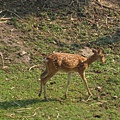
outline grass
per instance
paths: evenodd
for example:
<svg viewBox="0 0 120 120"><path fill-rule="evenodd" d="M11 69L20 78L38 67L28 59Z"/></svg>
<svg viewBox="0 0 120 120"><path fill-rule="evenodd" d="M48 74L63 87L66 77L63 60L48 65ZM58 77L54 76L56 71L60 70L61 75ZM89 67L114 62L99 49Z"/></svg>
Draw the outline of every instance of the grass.
<svg viewBox="0 0 120 120"><path fill-rule="evenodd" d="M7 71L0 70L1 82L0 87L1 91L0 102L0 110L1 108L0 115L0 119L2 120L13 119L31 119L29 120L36 119L56 119L62 119L66 120L67 119L71 120L73 119L77 119L86 120L84 119L94 120L98 119L103 120L107 120L111 119L114 120L118 120L120 117L119 111L120 109L119 96L120 98L119 89L119 78L120 80L119 71L120 73L119 65L120 65L118 56L114 55L111 57L109 54L107 59L106 64L102 65L98 63L95 63L87 70L86 75L88 82L94 96L92 97L90 101L86 102L85 103L83 99L87 99L87 92L85 87L84 84L81 79L77 74L73 74L71 82L69 89L68 98L64 100L64 96L67 79L67 75L59 73L54 76L51 81L49 81L47 85L47 89L48 101L44 101L43 96L43 95L39 98L37 95L39 91L39 83L38 81L40 72L39 69L34 69L30 71L28 71L27 66L22 65L24 64L11 65L9 70ZM95 88L99 86L103 87L102 88L101 91L97 91ZM115 61L111 61L113 60L113 57Z"/></svg>
<svg viewBox="0 0 120 120"><path fill-rule="evenodd" d="M113 29L119 26L119 15L116 11L110 10L96 6L92 7L88 5L84 5L84 7L78 7L75 3L71 3L70 10L69 7L64 7L59 9L51 8L45 8L39 9L35 6L31 6L28 2L23 2L21 6L21 0L18 2L14 1L9 4L3 4L1 10L7 7L7 12L14 11L8 16L12 19L5 24L7 29L6 33L2 31L2 41L0 44L0 51L4 54L5 65L10 67L7 69L2 69L1 58L0 61L0 120L44 120L48 119L53 120L119 120L120 118L120 74L119 76L120 70L120 52L119 48L120 44L119 37ZM87 46L93 48L101 47L105 54L106 61L105 65L98 62L93 63L86 71L86 77L88 81L89 86L94 96L87 102L85 101L88 96L87 91L82 80L77 73L72 74L71 83L69 87L68 98L64 100L64 96L67 80L67 74L57 73L47 84L47 91L48 101L44 101L43 94L39 99L38 95L39 91L39 82L38 80L41 73L44 68L41 57L35 54L37 52L49 54L53 51L59 51L73 53L79 53L81 47ZM20 57L20 51L25 51L30 56L30 60L28 63L20 62L15 62L16 56L19 61L22 59L22 54ZM40 64L40 69L36 68L29 71L29 67L36 64ZM31 12L28 14L22 13L20 8L24 8L24 12ZM114 20L112 22L109 18L106 24L106 16L110 17ZM70 17L72 14L73 20L72 21ZM93 19L93 15L98 17L94 18ZM27 5L31 7L23 7ZM20 16L19 18L14 15ZM97 89L100 87L102 89ZM11 32L15 30L15 32ZM3 17L4 15L0 16ZM73 19L77 18L76 20Z"/></svg>

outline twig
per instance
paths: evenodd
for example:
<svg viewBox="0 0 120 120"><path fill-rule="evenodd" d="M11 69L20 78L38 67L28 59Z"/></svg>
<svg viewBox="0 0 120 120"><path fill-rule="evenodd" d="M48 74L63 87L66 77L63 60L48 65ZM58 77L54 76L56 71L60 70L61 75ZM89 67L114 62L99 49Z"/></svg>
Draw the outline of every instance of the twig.
<svg viewBox="0 0 120 120"><path fill-rule="evenodd" d="M1 14L3 12L1 11L0 11Z"/></svg>
<svg viewBox="0 0 120 120"><path fill-rule="evenodd" d="M20 22L26 22L28 24L25 20L21 19L23 18L21 17L17 14L14 12L7 9L6 9L2 11L0 11L1 14L3 11L6 11L11 13L18 17ZM4 18L5 14L4 16L0 18L2 20L8 20L12 18ZM1 22L0 20L0 23L6 22L8 21L3 21Z"/></svg>
<svg viewBox="0 0 120 120"><path fill-rule="evenodd" d="M29 72L32 68L38 68L40 66L38 65L33 65L33 66L29 68Z"/></svg>
<svg viewBox="0 0 120 120"><path fill-rule="evenodd" d="M0 23L7 23L7 21L0 21Z"/></svg>
<svg viewBox="0 0 120 120"><path fill-rule="evenodd" d="M4 16L0 18L0 20L10 20L12 18L4 18Z"/></svg>
<svg viewBox="0 0 120 120"><path fill-rule="evenodd" d="M90 105L89 106L97 105L101 105L102 104L107 103L107 101L99 101L95 103L93 103Z"/></svg>
<svg viewBox="0 0 120 120"><path fill-rule="evenodd" d="M15 102L13 103L17 105L20 107L22 106L18 103L16 102Z"/></svg>
<svg viewBox="0 0 120 120"><path fill-rule="evenodd" d="M12 18L6 18L4 17L5 15L4 16L0 18L0 23L6 23L7 21L11 19Z"/></svg>
<svg viewBox="0 0 120 120"><path fill-rule="evenodd" d="M31 110L33 108L29 107L31 108L23 108L17 109L18 111L27 110Z"/></svg>
<svg viewBox="0 0 120 120"><path fill-rule="evenodd" d="M38 108L34 109L34 112L39 109L42 107L36 107Z"/></svg>
<svg viewBox="0 0 120 120"><path fill-rule="evenodd" d="M34 117L36 115L36 111L32 116Z"/></svg>
<svg viewBox="0 0 120 120"><path fill-rule="evenodd" d="M5 9L6 11L11 13L18 17L20 19L22 19L19 15L14 12L7 9Z"/></svg>
<svg viewBox="0 0 120 120"><path fill-rule="evenodd" d="M15 114L9 114L11 115L5 114L4 115L13 119L14 117L15 119Z"/></svg>

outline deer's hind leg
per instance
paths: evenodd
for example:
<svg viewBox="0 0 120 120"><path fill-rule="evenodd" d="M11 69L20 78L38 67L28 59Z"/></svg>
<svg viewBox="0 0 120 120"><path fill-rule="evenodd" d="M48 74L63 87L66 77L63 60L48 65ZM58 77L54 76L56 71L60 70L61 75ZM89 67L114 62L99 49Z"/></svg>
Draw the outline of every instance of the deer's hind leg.
<svg viewBox="0 0 120 120"><path fill-rule="evenodd" d="M41 90L42 88L42 84L44 88L44 99L47 100L46 89L46 85L47 81L58 71L54 72L52 72L48 73L48 74L45 78L41 79Z"/></svg>
<svg viewBox="0 0 120 120"><path fill-rule="evenodd" d="M43 90L42 85L43 87L43 82L44 78L48 75L49 71L49 68L47 63L45 61L46 70L41 74L40 79L40 90L38 96L40 97L42 93L42 88Z"/></svg>
<svg viewBox="0 0 120 120"><path fill-rule="evenodd" d="M48 72L47 68L41 75L40 78L42 79L46 77L48 73Z"/></svg>
<svg viewBox="0 0 120 120"><path fill-rule="evenodd" d="M43 84L42 83L42 79L43 79L47 76L48 72L47 69L41 74L40 79L40 90L38 96L40 97L42 93L42 88Z"/></svg>
<svg viewBox="0 0 120 120"><path fill-rule="evenodd" d="M46 70L41 74L41 83L39 95L40 97L42 93L42 89L43 89L42 87L44 87L44 97L46 101L47 98L46 93L46 84L49 79L59 70L56 69L50 68Z"/></svg>

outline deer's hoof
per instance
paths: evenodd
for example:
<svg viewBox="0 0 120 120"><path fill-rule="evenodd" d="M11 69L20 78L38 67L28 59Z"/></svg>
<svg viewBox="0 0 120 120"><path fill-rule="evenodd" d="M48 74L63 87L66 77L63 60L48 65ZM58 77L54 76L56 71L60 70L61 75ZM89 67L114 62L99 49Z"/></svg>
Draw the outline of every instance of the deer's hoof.
<svg viewBox="0 0 120 120"><path fill-rule="evenodd" d="M39 97L42 95L39 93L38 96Z"/></svg>
<svg viewBox="0 0 120 120"><path fill-rule="evenodd" d="M48 101L48 98L46 97L43 98L45 99L43 100Z"/></svg>
<svg viewBox="0 0 120 120"><path fill-rule="evenodd" d="M67 94L65 94L65 99L67 99Z"/></svg>
<svg viewBox="0 0 120 120"><path fill-rule="evenodd" d="M40 97L42 93L40 90L40 93L37 95Z"/></svg>

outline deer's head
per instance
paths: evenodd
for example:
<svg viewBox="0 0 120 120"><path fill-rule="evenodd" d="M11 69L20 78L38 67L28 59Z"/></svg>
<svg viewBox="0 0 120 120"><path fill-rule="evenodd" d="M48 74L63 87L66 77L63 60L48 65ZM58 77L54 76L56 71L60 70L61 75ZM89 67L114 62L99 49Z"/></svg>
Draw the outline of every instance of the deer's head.
<svg viewBox="0 0 120 120"><path fill-rule="evenodd" d="M98 60L99 60L103 63L105 63L105 59L104 54L103 54L101 49L97 49L99 50L93 50L94 55L96 55Z"/></svg>

